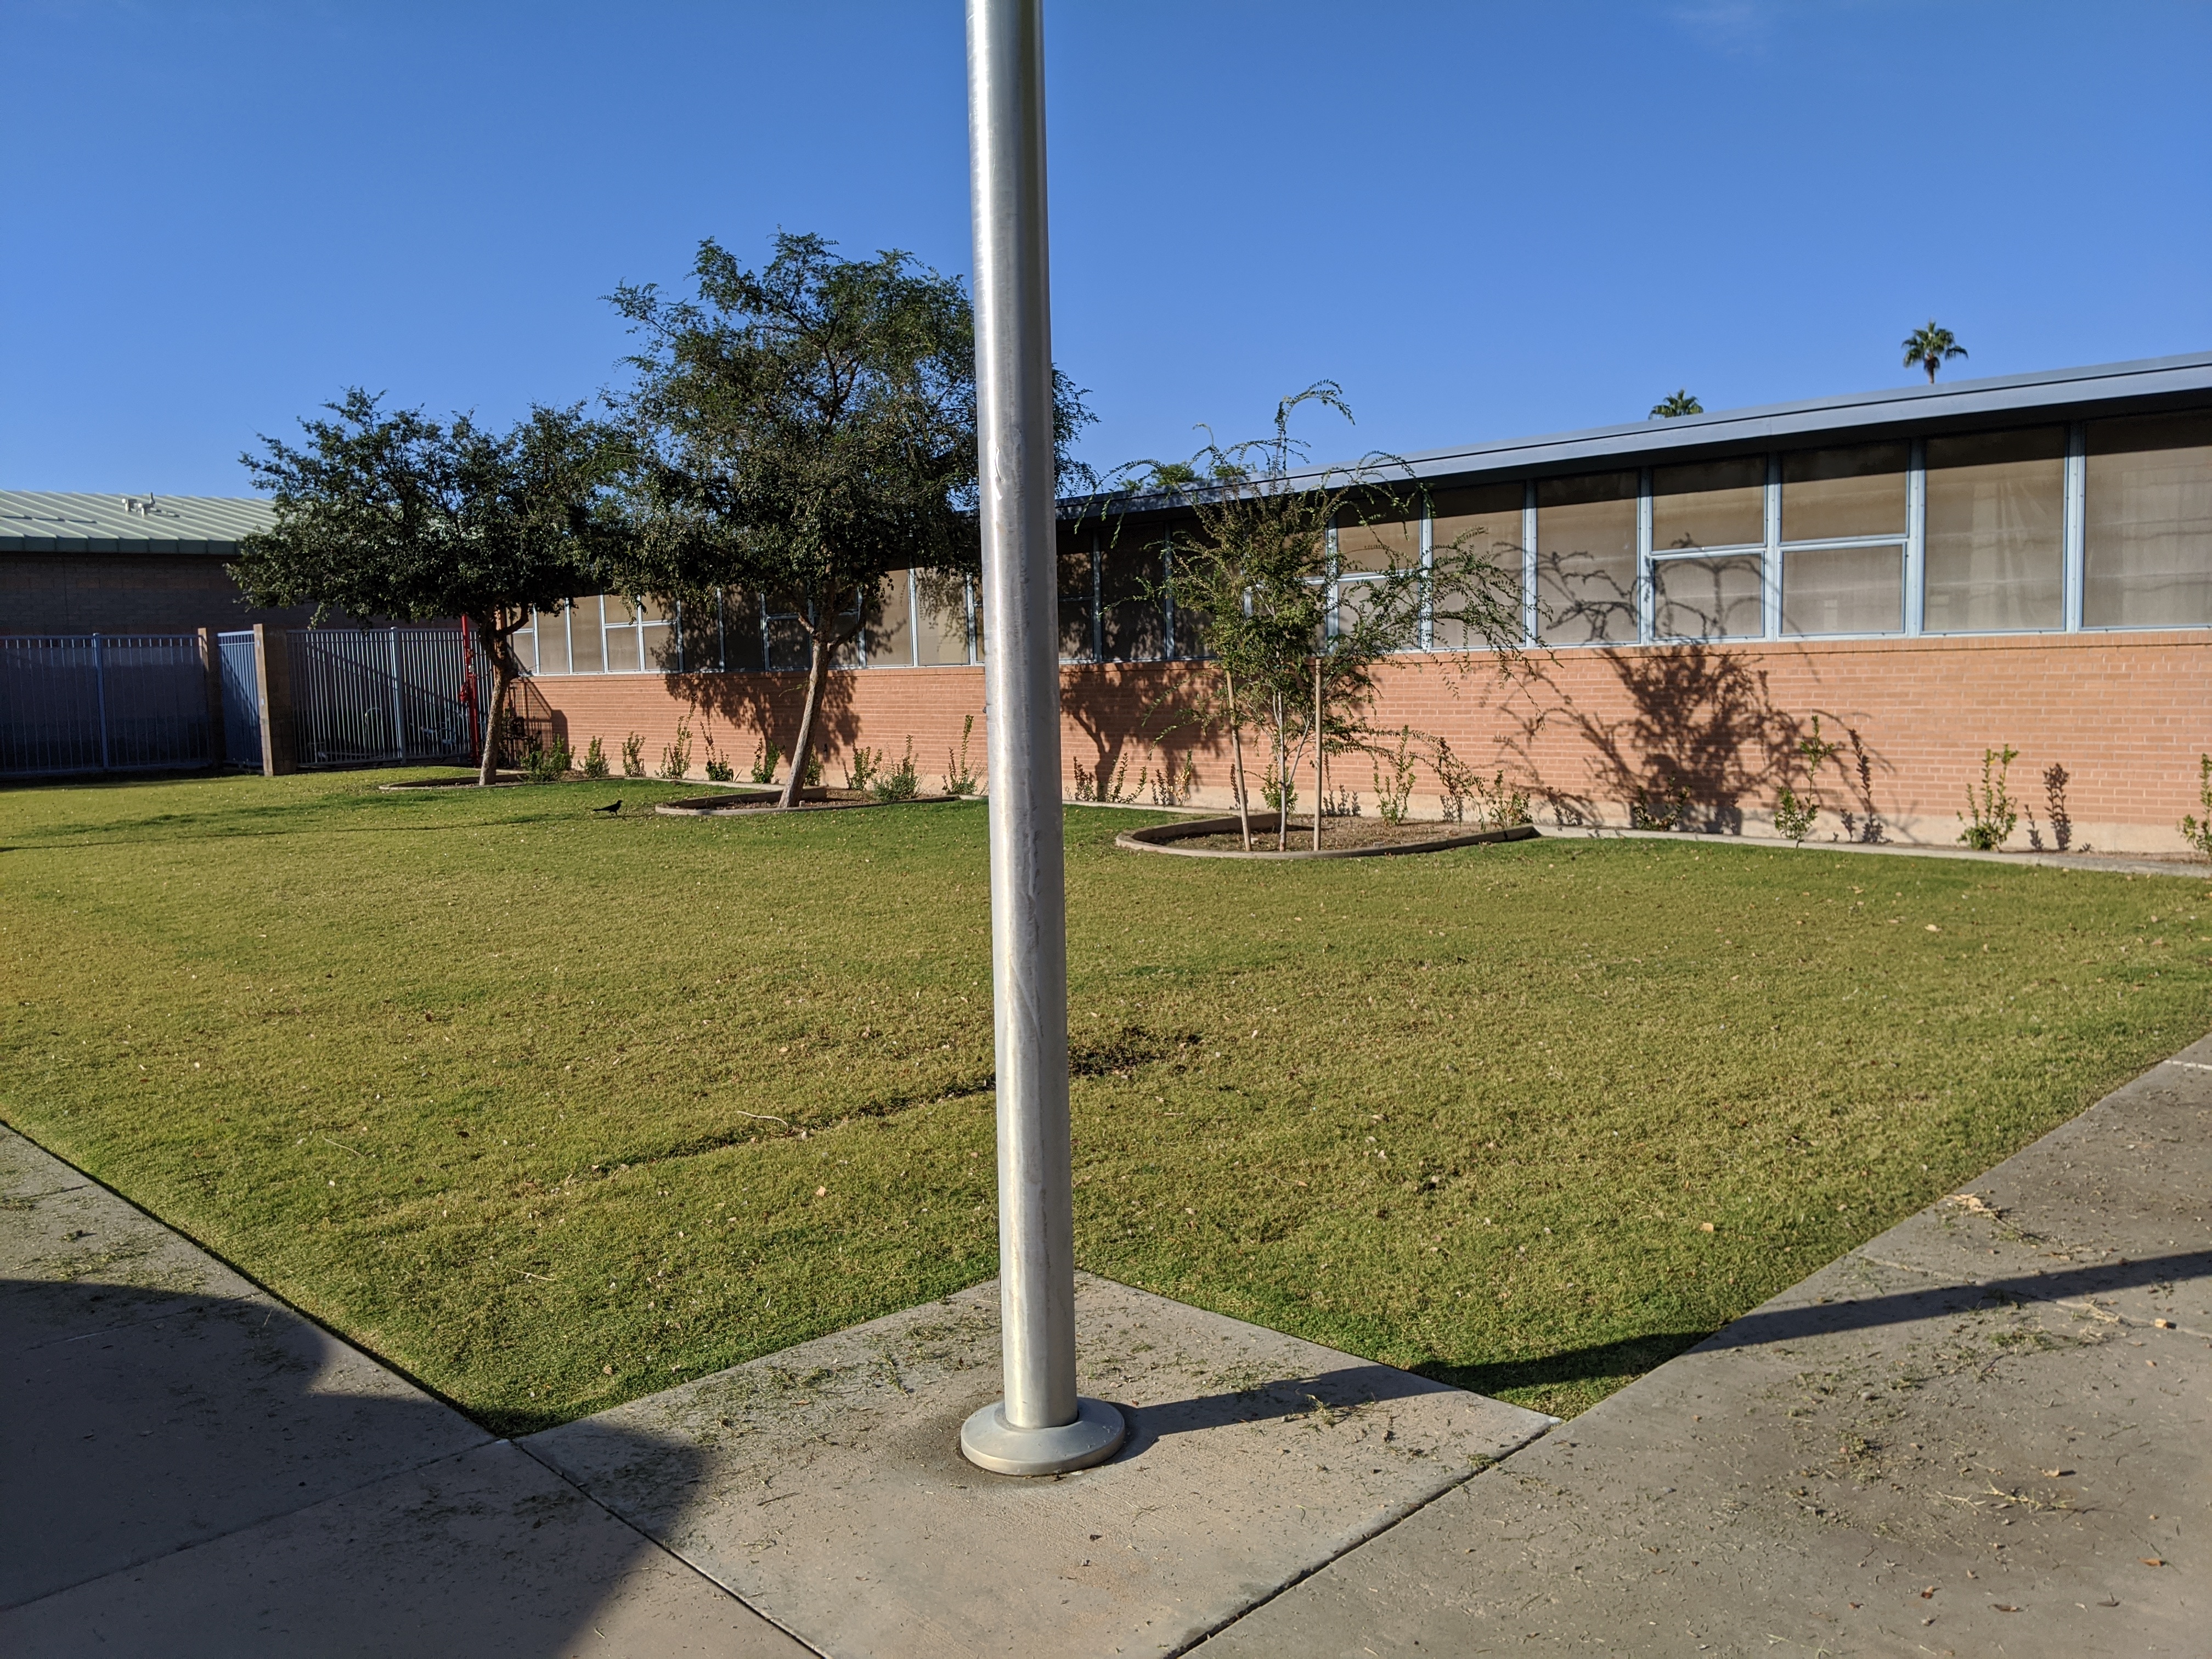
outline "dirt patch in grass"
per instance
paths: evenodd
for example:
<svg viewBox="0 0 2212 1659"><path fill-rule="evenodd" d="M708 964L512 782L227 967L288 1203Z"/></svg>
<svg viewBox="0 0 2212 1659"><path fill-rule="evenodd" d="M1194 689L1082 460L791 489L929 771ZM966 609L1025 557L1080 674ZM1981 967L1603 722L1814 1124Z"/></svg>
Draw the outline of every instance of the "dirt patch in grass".
<svg viewBox="0 0 2212 1659"><path fill-rule="evenodd" d="M1425 821L1391 824L1380 818L1346 817L1322 820L1322 850L1413 846L1475 833L1473 826ZM1243 852L1241 833L1231 832L1177 839L1170 844L1179 848L1225 852ZM1293 821L1286 835L1285 850L1297 852L1313 849L1312 825L1310 820ZM1276 834L1255 832L1253 851L1278 851Z"/></svg>
<svg viewBox="0 0 2212 1659"><path fill-rule="evenodd" d="M623 778L586 788L378 792L379 774L40 787L0 792L9 993L0 1011L0 1115L507 1433L561 1421L977 1281L996 1268L985 811L759 813L700 821L644 810L699 787ZM1086 1268L1319 1341L1569 1414L1974 1175L2212 1025L2212 887L2183 879L1667 841L1533 841L1422 856L1280 864L1132 857L1112 844L1139 814L1076 808L1066 814L1077 1243Z"/></svg>

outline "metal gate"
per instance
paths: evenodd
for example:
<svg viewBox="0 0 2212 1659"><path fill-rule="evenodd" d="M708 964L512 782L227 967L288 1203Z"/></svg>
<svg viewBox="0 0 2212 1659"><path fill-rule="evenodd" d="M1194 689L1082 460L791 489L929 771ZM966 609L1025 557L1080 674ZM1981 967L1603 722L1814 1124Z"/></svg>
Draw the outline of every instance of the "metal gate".
<svg viewBox="0 0 2212 1659"><path fill-rule="evenodd" d="M0 635L0 774L17 775L181 769L209 765L212 750L205 670L198 635Z"/></svg>
<svg viewBox="0 0 2212 1659"><path fill-rule="evenodd" d="M251 629L219 634L217 639L225 752L229 765L259 771L263 765L258 657L255 634Z"/></svg>
<svg viewBox="0 0 2212 1659"><path fill-rule="evenodd" d="M328 768L399 762L473 763L485 711L481 705L490 680L486 654L456 626L374 629L309 629L285 635L297 765L305 768Z"/></svg>

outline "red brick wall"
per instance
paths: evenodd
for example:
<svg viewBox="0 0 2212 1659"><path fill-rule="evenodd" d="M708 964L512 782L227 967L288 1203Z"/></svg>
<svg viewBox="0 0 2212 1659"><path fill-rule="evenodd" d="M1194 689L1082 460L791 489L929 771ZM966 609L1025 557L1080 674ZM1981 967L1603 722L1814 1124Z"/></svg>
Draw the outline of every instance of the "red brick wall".
<svg viewBox="0 0 2212 1659"><path fill-rule="evenodd" d="M1480 658L1413 659L1387 669L1372 716L1376 729L1441 737L1486 773L1499 769L1537 796L1539 821L1625 824L1637 789L1687 796L1686 826L1765 834L1776 787L1802 780L1795 746L1818 715L1822 737L1842 748L1819 779L1821 839L1877 816L1889 840L1949 845L1985 749L2008 744L2019 751L2010 781L2026 811L2013 846L2052 841L2041 775L2054 763L2065 767L2075 845L2134 851L2179 850L2178 818L2197 806L2197 756L2212 749L2212 635L2187 632L1632 647L1533 653L1509 681ZM693 729L693 775L703 775L707 739L744 775L763 729L786 747L795 727L802 675L550 677L533 682L580 752L595 733L615 757L626 732L641 733L650 769L683 718ZM1184 718L1200 668L1166 665L1071 665L1062 672L1064 763L1069 781L1098 766L1133 790L1141 769L1193 759L1201 803L1227 803L1227 745L1199 734ZM834 675L826 712L826 775L859 744L900 754L910 736L926 784L936 786L968 714L977 716L970 761L983 771L982 669L874 669ZM1355 755L1332 763L1331 781L1373 799L1370 763ZM1434 775L1422 764L1416 808L1436 811Z"/></svg>

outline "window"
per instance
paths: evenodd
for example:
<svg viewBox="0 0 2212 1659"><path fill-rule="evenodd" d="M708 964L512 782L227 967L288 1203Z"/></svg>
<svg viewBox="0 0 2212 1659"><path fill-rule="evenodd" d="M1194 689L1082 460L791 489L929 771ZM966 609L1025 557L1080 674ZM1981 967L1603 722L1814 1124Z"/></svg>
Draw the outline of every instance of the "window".
<svg viewBox="0 0 2212 1659"><path fill-rule="evenodd" d="M1656 556L1692 550L1764 545L1767 461L1763 454L1691 465L1656 468L1653 471L1652 547Z"/></svg>
<svg viewBox="0 0 2212 1659"><path fill-rule="evenodd" d="M1524 486L1519 482L1437 492L1432 500L1431 546L1439 558L1457 553L1479 555L1493 560L1517 586L1522 562ZM1480 639L1470 640L1465 623L1438 617L1432 624L1431 643L1437 650L1483 649Z"/></svg>
<svg viewBox="0 0 2212 1659"><path fill-rule="evenodd" d="M1543 481L1538 485L1538 599L1540 641L1547 644L1636 640L1638 634L1637 611L1638 477L1633 471Z"/></svg>
<svg viewBox="0 0 2212 1659"><path fill-rule="evenodd" d="M1782 632L1797 635L1898 632L1904 627L1904 553L1909 508L1907 489L1908 449L1901 443L1787 453L1781 464Z"/></svg>
<svg viewBox="0 0 2212 1659"><path fill-rule="evenodd" d="M1783 632L1798 635L1898 632L1903 628L1904 552L1902 543L1861 546L1785 548L1783 552Z"/></svg>
<svg viewBox="0 0 2212 1659"><path fill-rule="evenodd" d="M962 577L926 571L911 571L917 629L915 660L921 665L964 665L970 661L968 647L968 586Z"/></svg>
<svg viewBox="0 0 2212 1659"><path fill-rule="evenodd" d="M1687 556L1654 561L1654 637L1668 640L1754 638L1764 634L1762 556L1757 554L1723 556Z"/></svg>
<svg viewBox="0 0 2212 1659"><path fill-rule="evenodd" d="M667 673L682 672L684 663L677 612L649 599L639 603L639 628L644 672Z"/></svg>
<svg viewBox="0 0 2212 1659"><path fill-rule="evenodd" d="M574 599L568 613L570 655L569 672L579 673L599 673L605 671L600 596L595 594Z"/></svg>
<svg viewBox="0 0 2212 1659"><path fill-rule="evenodd" d="M1796 453L1783 456L1781 538L1788 543L1881 537L1902 540L1907 531L1907 446L1899 443Z"/></svg>
<svg viewBox="0 0 2212 1659"><path fill-rule="evenodd" d="M1162 550L1164 538L1161 530L1125 526L1117 540L1109 533L1102 554L1101 598L1104 657L1109 661L1158 660L1166 655L1165 611L1158 588L1163 574Z"/></svg>
<svg viewBox="0 0 2212 1659"><path fill-rule="evenodd" d="M617 595L604 595L600 597L605 669L610 673L641 672L641 660L636 611L629 599Z"/></svg>
<svg viewBox="0 0 2212 1659"><path fill-rule="evenodd" d="M1385 500L1362 504L1347 503L1338 511L1334 535L1335 572L1328 629L1338 633L1355 628L1378 579L1390 571L1418 568L1421 560L1421 521Z"/></svg>
<svg viewBox="0 0 2212 1659"><path fill-rule="evenodd" d="M1091 526L1060 526L1058 531L1057 616L1059 659L1063 662L1084 662L1092 659L1093 642L1091 623L1092 577L1091 550L1093 532Z"/></svg>
<svg viewBox="0 0 2212 1659"><path fill-rule="evenodd" d="M2051 629L2063 626L2063 556L2064 429L2054 427L1930 440L1927 442L1924 629L1935 633Z"/></svg>
<svg viewBox="0 0 2212 1659"><path fill-rule="evenodd" d="M867 597L865 638L866 661L869 666L911 666L914 662L914 635L909 586L913 573L902 570L888 574Z"/></svg>
<svg viewBox="0 0 2212 1659"><path fill-rule="evenodd" d="M2084 507L2084 624L2092 627L2171 627L2212 624L2212 414L2099 422L2089 426Z"/></svg>

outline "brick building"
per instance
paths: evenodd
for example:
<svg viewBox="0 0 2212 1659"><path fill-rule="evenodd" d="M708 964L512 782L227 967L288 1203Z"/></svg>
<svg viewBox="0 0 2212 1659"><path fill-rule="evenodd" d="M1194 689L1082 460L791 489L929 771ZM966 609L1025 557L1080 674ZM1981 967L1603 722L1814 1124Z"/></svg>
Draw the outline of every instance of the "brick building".
<svg viewBox="0 0 2212 1659"><path fill-rule="evenodd" d="M54 635L173 634L207 628L234 630L258 623L305 626L307 610L258 610L248 606L224 567L236 557L239 538L273 522L269 503L258 499L145 496L0 490L0 634Z"/></svg>
<svg viewBox="0 0 2212 1659"><path fill-rule="evenodd" d="M1427 503L1418 517L1339 532L1337 598L1352 602L1362 572L1474 533L1522 570L1527 656L1510 678L1440 638L1386 672L1372 724L1432 736L1531 791L1542 823L1623 825L1637 813L1723 833L1761 833L1813 717L1843 750L1820 779L1821 835L1949 845L1985 749L2017 749L2011 781L2029 811L2012 844L2174 852L2181 813L2197 810L2197 756L2212 749L2212 353L2188 356L1828 398L1433 452L1408 459ZM653 754L686 722L695 756L747 763L764 743L787 748L801 691L802 636L761 598L725 594L714 617L665 617L609 595L538 618L522 642L553 719L577 744L640 732ZM1148 589L1178 514L1155 503L1105 535L1067 515L1060 543L1064 765L1071 793L1194 766L1198 802L1227 802L1224 745L1171 726L1177 691L1208 672ZM981 763L983 620L967 585L901 572L871 601L869 625L828 693L829 762L861 744L900 754L910 738L927 775L976 717L972 757ZM1354 756L1336 763L1331 783L1371 793L1369 763ZM1437 804L1425 770L1415 805Z"/></svg>

